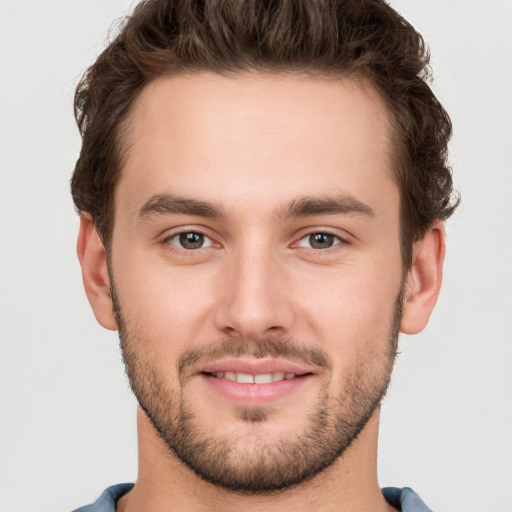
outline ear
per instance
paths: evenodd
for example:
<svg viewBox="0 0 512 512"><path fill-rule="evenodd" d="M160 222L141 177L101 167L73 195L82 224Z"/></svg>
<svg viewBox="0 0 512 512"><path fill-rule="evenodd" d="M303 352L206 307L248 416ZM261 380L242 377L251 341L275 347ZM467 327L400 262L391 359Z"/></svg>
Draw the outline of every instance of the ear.
<svg viewBox="0 0 512 512"><path fill-rule="evenodd" d="M426 327L440 292L445 251L445 234L443 224L439 222L434 225L425 235L422 239L415 243L413 247L413 254L412 265L408 273L406 281L403 311L400 327L401 332L408 334L416 334L420 332Z"/></svg>
<svg viewBox="0 0 512 512"><path fill-rule="evenodd" d="M104 327L111 330L117 330L117 325L113 311L113 306L110 294L110 281L107 270L106 253L90 215L83 213L80 216L80 226L77 244L77 252L82 270L83 281L87 297L90 303L97 321Z"/></svg>

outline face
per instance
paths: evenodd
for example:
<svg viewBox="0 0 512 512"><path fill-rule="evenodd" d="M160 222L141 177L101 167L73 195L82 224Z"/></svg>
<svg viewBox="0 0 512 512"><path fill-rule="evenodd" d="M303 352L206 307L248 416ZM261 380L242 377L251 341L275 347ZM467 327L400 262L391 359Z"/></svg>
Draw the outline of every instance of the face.
<svg viewBox="0 0 512 512"><path fill-rule="evenodd" d="M389 124L383 104L369 86L347 79L338 81L289 76L249 75L231 78L205 74L156 80L141 93L129 118L129 148L115 196L115 218L109 269L116 315L129 379L141 406L171 452L203 479L228 489L247 492L266 492L297 484L321 472L340 457L374 413L387 387L395 354L401 306L403 273L399 239L399 193L390 168Z"/></svg>

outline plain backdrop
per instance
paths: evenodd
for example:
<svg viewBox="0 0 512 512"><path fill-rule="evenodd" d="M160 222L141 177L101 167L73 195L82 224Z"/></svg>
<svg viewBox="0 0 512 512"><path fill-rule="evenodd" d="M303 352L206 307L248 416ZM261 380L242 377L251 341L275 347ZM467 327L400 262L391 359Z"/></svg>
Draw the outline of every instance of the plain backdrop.
<svg viewBox="0 0 512 512"><path fill-rule="evenodd" d="M75 248L78 221L69 193L69 178L81 144L72 114L72 94L81 74L103 47L111 22L132 10L130 0L0 0L0 396L0 509L6 512L64 512L93 501L107 485L136 479L135 402L130 393L121 362L116 335L97 326L83 292ZM512 512L512 52L512 0L395 0L391 2L423 34L431 49L436 93L452 116L455 134L451 146L451 162L463 202L448 226L448 250L443 291L429 327L420 335L401 339L401 353L382 413L379 471L381 485L412 486L436 512Z"/></svg>

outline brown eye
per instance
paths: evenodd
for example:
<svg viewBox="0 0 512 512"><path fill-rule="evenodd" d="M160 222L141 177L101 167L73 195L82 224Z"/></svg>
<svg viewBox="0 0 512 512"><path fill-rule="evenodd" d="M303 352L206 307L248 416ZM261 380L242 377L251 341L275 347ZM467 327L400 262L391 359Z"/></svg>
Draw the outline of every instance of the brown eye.
<svg viewBox="0 0 512 512"><path fill-rule="evenodd" d="M197 249L203 246L204 240L204 235L197 233L182 233L179 238L180 244L186 249Z"/></svg>
<svg viewBox="0 0 512 512"><path fill-rule="evenodd" d="M315 249L324 249L332 247L335 243L337 237L333 235L326 233L316 233L309 235L308 240L311 247Z"/></svg>
<svg viewBox="0 0 512 512"><path fill-rule="evenodd" d="M299 247L318 250L329 249L344 242L340 237L326 232L316 232L305 236L295 244Z"/></svg>
<svg viewBox="0 0 512 512"><path fill-rule="evenodd" d="M183 249L188 250L193 250L200 249L206 247L212 246L213 244L212 240L205 235L201 233L197 232L184 232L176 234L168 239L168 243L175 245Z"/></svg>

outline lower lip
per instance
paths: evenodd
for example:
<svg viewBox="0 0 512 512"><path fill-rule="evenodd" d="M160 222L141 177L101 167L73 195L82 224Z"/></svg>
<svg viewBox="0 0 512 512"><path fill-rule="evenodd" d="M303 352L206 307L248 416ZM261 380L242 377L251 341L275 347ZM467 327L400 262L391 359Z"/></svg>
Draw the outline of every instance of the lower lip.
<svg viewBox="0 0 512 512"><path fill-rule="evenodd" d="M223 378L218 378L203 374L198 375L204 384L217 395L219 395L227 399L235 405L244 406L261 406L269 404L291 395L296 392L310 381L313 375L309 374L302 376L266 384L245 384Z"/></svg>

